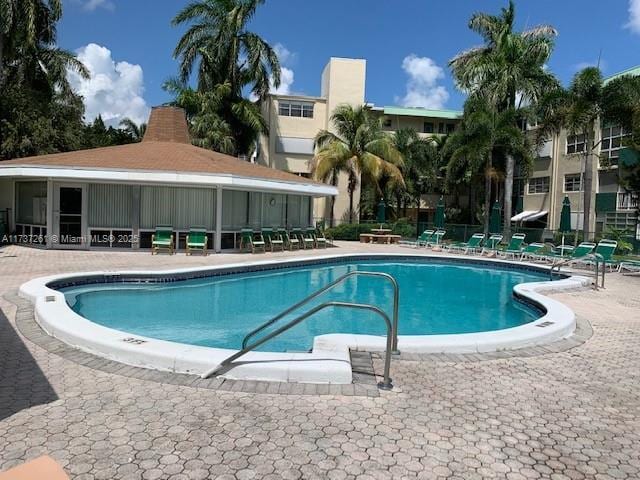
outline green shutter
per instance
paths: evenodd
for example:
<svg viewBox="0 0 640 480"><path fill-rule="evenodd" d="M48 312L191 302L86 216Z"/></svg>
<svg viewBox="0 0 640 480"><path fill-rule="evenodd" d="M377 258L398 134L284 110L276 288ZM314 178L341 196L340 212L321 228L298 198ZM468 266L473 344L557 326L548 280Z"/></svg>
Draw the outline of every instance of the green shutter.
<svg viewBox="0 0 640 480"><path fill-rule="evenodd" d="M596 212L599 213L611 212L615 212L617 207L617 193L597 193L596 196Z"/></svg>

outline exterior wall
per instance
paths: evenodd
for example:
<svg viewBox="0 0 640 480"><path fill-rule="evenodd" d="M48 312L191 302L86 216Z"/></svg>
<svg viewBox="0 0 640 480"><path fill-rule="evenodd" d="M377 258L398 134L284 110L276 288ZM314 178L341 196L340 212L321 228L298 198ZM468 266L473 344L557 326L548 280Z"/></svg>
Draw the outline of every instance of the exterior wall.
<svg viewBox="0 0 640 480"><path fill-rule="evenodd" d="M549 176L550 180L550 191L546 194L528 194L528 182L525 188L523 210L549 210L547 228L554 230L559 228L561 207L566 195L571 202L572 218L572 226L582 228L584 203L583 191L577 192L565 192L565 175L580 175L585 166L585 156L581 153L567 154L567 140L568 132L563 130L552 138L549 144L539 152L540 157L535 161L532 178ZM634 223L629 217L635 217L635 210L627 205L624 209L617 201L623 194L623 189L619 186L617 166L599 165L600 150L598 146L593 154L593 160L591 202L591 212L588 230L597 233L606 227L608 219L626 217L627 226ZM598 128L595 133L595 141L596 145L600 144L602 129Z"/></svg>
<svg viewBox="0 0 640 480"><path fill-rule="evenodd" d="M6 211L8 210L7 218L4 218L5 213L0 213L0 223L5 222L4 227L0 226L0 234L11 233L14 229L14 181L11 179L0 179L0 212Z"/></svg>

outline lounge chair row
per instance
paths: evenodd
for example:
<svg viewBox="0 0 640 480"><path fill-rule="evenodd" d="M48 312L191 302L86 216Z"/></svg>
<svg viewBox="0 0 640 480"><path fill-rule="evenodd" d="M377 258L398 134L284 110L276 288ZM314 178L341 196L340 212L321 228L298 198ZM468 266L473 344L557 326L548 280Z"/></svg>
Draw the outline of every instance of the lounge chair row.
<svg viewBox="0 0 640 480"><path fill-rule="evenodd" d="M499 234L492 234L488 238L480 232L472 235L467 242L455 242L447 245L443 248L452 253L456 253L488 255L531 261L539 261L551 263L565 262L570 265L579 266L592 266L595 260L589 254L597 254L602 262L611 269L620 269L620 263L612 258L617 246L617 241L603 239L596 244L592 242L581 242L576 248L564 245L553 247L551 251L547 251L548 247L544 243L536 242L525 245L525 234L519 233L513 234L507 246L501 244L503 236Z"/></svg>
<svg viewBox="0 0 640 480"><path fill-rule="evenodd" d="M240 250L254 252L263 251L290 250L301 249L326 248L327 240L322 230L311 227L307 229L293 229L289 231L285 229L275 228L267 228L257 231L250 229L242 229L240 239ZM156 254L161 251L165 251L171 254L175 254L175 238L172 226L158 226L151 239L152 254ZM208 245L207 229L199 228L191 228L186 237L186 254L190 255L195 251L202 252L206 257Z"/></svg>
<svg viewBox="0 0 640 480"><path fill-rule="evenodd" d="M277 251L306 249L321 248L326 248L328 242L322 230L310 227L306 229L293 229L289 230L277 228L265 228L259 231L251 229L244 229L241 231L240 250L255 253L260 251L266 252L268 248L271 252Z"/></svg>

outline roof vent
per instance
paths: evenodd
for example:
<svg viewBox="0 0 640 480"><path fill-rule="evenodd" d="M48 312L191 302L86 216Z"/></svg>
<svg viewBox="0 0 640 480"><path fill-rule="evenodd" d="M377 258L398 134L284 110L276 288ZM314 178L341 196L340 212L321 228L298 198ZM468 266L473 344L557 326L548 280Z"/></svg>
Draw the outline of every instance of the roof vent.
<svg viewBox="0 0 640 480"><path fill-rule="evenodd" d="M191 143L184 109L178 107L168 106L158 106L152 108L147 127L143 140L144 141L169 142L190 144Z"/></svg>

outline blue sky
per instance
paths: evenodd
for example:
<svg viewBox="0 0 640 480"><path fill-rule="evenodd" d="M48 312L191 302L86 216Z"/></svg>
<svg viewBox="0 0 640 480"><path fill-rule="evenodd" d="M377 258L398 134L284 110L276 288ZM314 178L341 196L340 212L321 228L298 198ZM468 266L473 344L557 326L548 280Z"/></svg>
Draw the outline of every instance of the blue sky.
<svg viewBox="0 0 640 480"><path fill-rule="evenodd" d="M379 105L399 104L459 109L465 98L456 90L447 67L448 60L457 53L480 42L479 37L467 29L468 18L477 10L497 13L507 0L452 0L448 2L425 0L267 0L250 27L273 44L279 44L287 80L283 88L288 92L318 95L320 91L320 73L330 56L364 58L367 62L366 100ZM137 120L145 119L148 107L166 102L169 97L161 88L163 81L176 73L177 67L171 53L183 29L171 27L170 20L188 2L165 0L64 0L64 18L59 26L59 44L64 48L78 52L95 74L89 83L75 78L73 83L86 98L88 118L100 113L113 123L125 115ZM566 83L580 67L596 63L601 53L601 66L606 76L640 63L640 0L520 0L516 2L518 28L544 23L553 24L559 31L556 48L548 67Z"/></svg>

